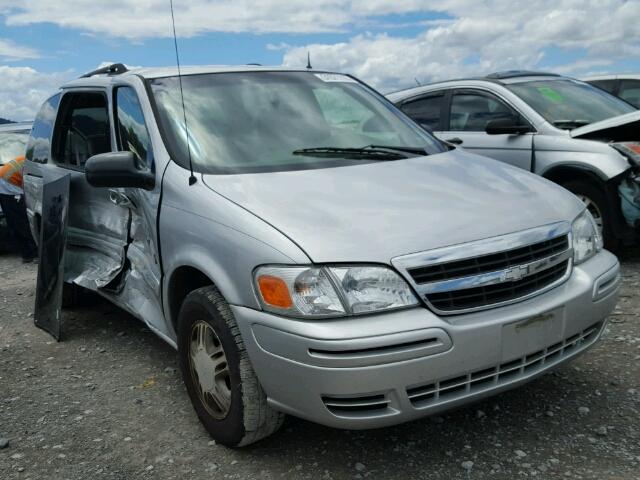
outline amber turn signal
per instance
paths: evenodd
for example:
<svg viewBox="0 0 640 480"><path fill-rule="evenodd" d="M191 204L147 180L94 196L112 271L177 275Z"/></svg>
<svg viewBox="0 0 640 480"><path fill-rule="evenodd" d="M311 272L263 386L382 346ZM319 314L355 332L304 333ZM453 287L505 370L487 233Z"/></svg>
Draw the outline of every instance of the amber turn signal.
<svg viewBox="0 0 640 480"><path fill-rule="evenodd" d="M287 286L284 280L275 276L267 275L262 275L258 277L257 281L260 293L265 304L279 308L287 309L292 307L293 303Z"/></svg>

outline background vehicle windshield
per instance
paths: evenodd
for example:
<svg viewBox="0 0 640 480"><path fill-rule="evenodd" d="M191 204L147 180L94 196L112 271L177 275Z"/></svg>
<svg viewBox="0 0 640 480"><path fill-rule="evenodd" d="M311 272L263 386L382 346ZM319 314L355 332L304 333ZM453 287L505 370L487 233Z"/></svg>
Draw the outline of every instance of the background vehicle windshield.
<svg viewBox="0 0 640 480"><path fill-rule="evenodd" d="M633 107L625 102L603 91L588 84L571 80L542 80L506 85L510 90L521 98L548 121L559 128L571 129L634 111Z"/></svg>
<svg viewBox="0 0 640 480"><path fill-rule="evenodd" d="M7 163L15 158L25 154L26 145L29 135L29 130L13 132L0 132L0 165Z"/></svg>
<svg viewBox="0 0 640 480"><path fill-rule="evenodd" d="M372 144L424 148L427 153L438 153L446 150L442 143L421 129L366 87L345 75L309 72L243 72L183 76L182 80L191 154L196 170L206 173L240 173L317 168L352 164L360 160L345 158L339 154L322 157L310 155L293 155L296 150L321 147L361 148ZM180 164L187 165L186 134L177 76L150 80L160 119L172 154Z"/></svg>

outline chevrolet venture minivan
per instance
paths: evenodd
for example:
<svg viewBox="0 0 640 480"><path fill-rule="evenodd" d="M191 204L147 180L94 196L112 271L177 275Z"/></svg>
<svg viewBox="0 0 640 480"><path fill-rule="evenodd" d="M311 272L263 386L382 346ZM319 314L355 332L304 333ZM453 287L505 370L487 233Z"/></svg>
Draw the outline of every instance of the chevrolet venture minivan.
<svg viewBox="0 0 640 480"><path fill-rule="evenodd" d="M227 446L245 446L277 431L286 413L337 428L360 429L387 426L433 414L518 386L582 353L597 341L617 298L620 281L618 260L603 248L592 216L574 195L537 175L449 146L424 131L379 94L353 77L331 72L260 67L187 67L180 78L175 68L129 70L117 63L70 82L44 103L34 125L27 152L25 187L32 226L37 234L48 208L42 194L52 178L70 178L64 277L67 287L91 289L131 313L177 350L184 381L197 415L214 439Z"/></svg>

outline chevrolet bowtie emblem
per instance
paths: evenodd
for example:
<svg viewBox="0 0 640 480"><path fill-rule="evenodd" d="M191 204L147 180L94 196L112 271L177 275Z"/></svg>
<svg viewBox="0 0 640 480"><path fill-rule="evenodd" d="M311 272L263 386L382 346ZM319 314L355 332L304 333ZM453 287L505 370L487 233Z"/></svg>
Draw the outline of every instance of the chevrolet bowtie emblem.
<svg viewBox="0 0 640 480"><path fill-rule="evenodd" d="M517 281L521 279L529 274L529 266L516 266L518 267L513 267L506 270L502 272L501 279L502 282L510 281L512 282Z"/></svg>

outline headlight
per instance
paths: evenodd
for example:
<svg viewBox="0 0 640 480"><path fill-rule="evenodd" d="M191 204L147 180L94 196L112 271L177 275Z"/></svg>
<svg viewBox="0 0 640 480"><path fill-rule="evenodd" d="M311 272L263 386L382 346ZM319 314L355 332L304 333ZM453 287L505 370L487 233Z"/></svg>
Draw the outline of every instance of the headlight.
<svg viewBox="0 0 640 480"><path fill-rule="evenodd" d="M258 296L265 310L288 316L326 318L381 311L414 306L420 303L404 280L390 268L380 266L349 265L345 266L302 267L292 266L260 266L255 273L255 283Z"/></svg>
<svg viewBox="0 0 640 480"><path fill-rule="evenodd" d="M582 214L575 219L572 225L573 246L574 254L574 264L579 264L589 259L603 248L603 244L595 222L590 212L586 209Z"/></svg>

